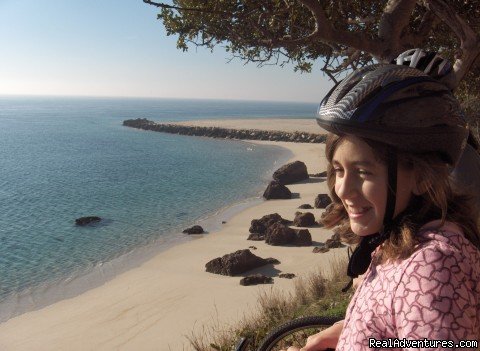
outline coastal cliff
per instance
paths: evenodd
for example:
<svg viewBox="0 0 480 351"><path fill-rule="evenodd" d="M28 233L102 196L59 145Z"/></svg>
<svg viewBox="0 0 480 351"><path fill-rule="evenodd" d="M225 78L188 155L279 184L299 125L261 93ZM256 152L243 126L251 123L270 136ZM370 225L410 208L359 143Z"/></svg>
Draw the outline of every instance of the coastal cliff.
<svg viewBox="0 0 480 351"><path fill-rule="evenodd" d="M256 129L235 129L216 127L207 127L182 125L171 123L159 123L143 118L125 120L122 125L139 129L176 134L194 136L202 136L216 138L228 139L281 141L290 142L313 143L324 143L326 139L325 134L317 134L298 131L293 132L260 130Z"/></svg>

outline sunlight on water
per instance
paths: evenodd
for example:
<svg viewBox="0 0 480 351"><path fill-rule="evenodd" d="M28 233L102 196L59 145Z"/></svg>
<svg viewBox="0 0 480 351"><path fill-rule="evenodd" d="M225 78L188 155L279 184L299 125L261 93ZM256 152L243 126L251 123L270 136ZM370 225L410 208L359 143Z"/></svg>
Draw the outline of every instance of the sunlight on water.
<svg viewBox="0 0 480 351"><path fill-rule="evenodd" d="M240 142L181 136L135 130L121 126L124 119L144 117L156 120L178 120L232 117L313 116L316 107L306 104L250 103L205 101L110 99L0 98L0 162L2 170L0 176L0 301L10 299L17 294L29 294L33 286L50 293L47 286L74 279L100 265L133 250L162 240L168 242L185 237L178 234L183 228L227 205L258 195L266 183L271 171L279 165L274 162L284 155L280 149L271 147L260 147ZM93 227L77 227L73 224L76 217L95 215L105 218L100 225Z"/></svg>

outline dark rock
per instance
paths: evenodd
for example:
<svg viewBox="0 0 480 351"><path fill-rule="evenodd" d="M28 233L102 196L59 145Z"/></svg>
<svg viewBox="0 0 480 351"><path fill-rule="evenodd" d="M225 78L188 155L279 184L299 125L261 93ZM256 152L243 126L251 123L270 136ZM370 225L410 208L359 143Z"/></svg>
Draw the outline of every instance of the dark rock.
<svg viewBox="0 0 480 351"><path fill-rule="evenodd" d="M204 233L204 231L202 227L198 225L195 225L182 231L182 233L191 234L200 234Z"/></svg>
<svg viewBox="0 0 480 351"><path fill-rule="evenodd" d="M309 176L314 177L327 177L327 171L323 171L325 172L315 173L317 174L312 174Z"/></svg>
<svg viewBox="0 0 480 351"><path fill-rule="evenodd" d="M296 237L296 232L292 229L283 224L277 222L271 225L267 230L265 238L265 242L270 245L276 246L281 245L287 245L293 243Z"/></svg>
<svg viewBox="0 0 480 351"><path fill-rule="evenodd" d="M272 265L280 264L280 261L278 259L270 257L271 258L266 258L266 260L267 260L269 264L274 264Z"/></svg>
<svg viewBox="0 0 480 351"><path fill-rule="evenodd" d="M296 277L296 275L292 273L281 273L280 275L279 273L279 278L282 278L291 279L295 277Z"/></svg>
<svg viewBox="0 0 480 351"><path fill-rule="evenodd" d="M263 234L253 233L248 236L247 240L257 241L261 241L265 240L265 235Z"/></svg>
<svg viewBox="0 0 480 351"><path fill-rule="evenodd" d="M228 223L225 221L220 222L223 224L224 224Z"/></svg>
<svg viewBox="0 0 480 351"><path fill-rule="evenodd" d="M300 209L313 209L313 207L309 204L303 204L298 207Z"/></svg>
<svg viewBox="0 0 480 351"><path fill-rule="evenodd" d="M283 245L306 246L312 245L312 240L310 232L306 229L298 229L296 230L289 227L280 223L275 223L268 228L265 238L265 242L270 245L276 246Z"/></svg>
<svg viewBox="0 0 480 351"><path fill-rule="evenodd" d="M240 280L240 285L245 286L261 284L272 284L273 282L273 278L260 274L255 274L253 275L249 275L245 277Z"/></svg>
<svg viewBox="0 0 480 351"><path fill-rule="evenodd" d="M281 167L273 173L273 179L284 185L292 184L309 178L306 165L300 161L294 161L296 162L289 163Z"/></svg>
<svg viewBox="0 0 480 351"><path fill-rule="evenodd" d="M207 272L224 275L231 276L237 275L243 273L252 269L257 268L270 263L267 260L257 256L252 253L247 249L239 250L233 253L227 254L221 257L216 258L208 262L205 266Z"/></svg>
<svg viewBox="0 0 480 351"><path fill-rule="evenodd" d="M296 246L311 246L312 244L312 238L310 232L306 229L299 229L295 230L296 234L294 242L292 243Z"/></svg>
<svg viewBox="0 0 480 351"><path fill-rule="evenodd" d="M255 250L258 249L254 246L249 246L249 249Z"/></svg>
<svg viewBox="0 0 480 351"><path fill-rule="evenodd" d="M293 225L300 227L310 227L315 225L316 224L314 215L310 212L300 213L302 212L297 212L293 222Z"/></svg>
<svg viewBox="0 0 480 351"><path fill-rule="evenodd" d="M328 248L324 246L320 247L314 247L313 252L314 253L324 253L329 251L329 248Z"/></svg>
<svg viewBox="0 0 480 351"><path fill-rule="evenodd" d="M330 237L332 238L327 239L325 243L325 247L330 248L340 248L346 246L342 244L339 233L335 233Z"/></svg>
<svg viewBox="0 0 480 351"><path fill-rule="evenodd" d="M332 203L328 205L322 213L318 222L319 224L319 225L323 226L323 220L328 214L332 212L334 208L334 204Z"/></svg>
<svg viewBox="0 0 480 351"><path fill-rule="evenodd" d="M266 215L259 219L255 219L251 221L251 225L248 232L252 233L265 234L268 227L277 222L284 224L291 224L292 222L288 220L282 218L278 213L276 213L272 214Z"/></svg>
<svg viewBox="0 0 480 351"><path fill-rule="evenodd" d="M79 226L85 226L90 224L100 222L102 219L100 217L96 216L89 216L85 217L82 217L78 218L75 220L75 224Z"/></svg>
<svg viewBox="0 0 480 351"><path fill-rule="evenodd" d="M316 198L314 204L315 208L325 208L330 204L333 202L327 194L319 194Z"/></svg>
<svg viewBox="0 0 480 351"><path fill-rule="evenodd" d="M333 203L330 203L325 209L322 214L322 216L324 216L333 211L333 210L335 206Z"/></svg>
<svg viewBox="0 0 480 351"><path fill-rule="evenodd" d="M268 200L273 199L291 199L292 195L290 191L286 186L281 184L276 181L271 181L269 185L267 187L263 195L264 198Z"/></svg>

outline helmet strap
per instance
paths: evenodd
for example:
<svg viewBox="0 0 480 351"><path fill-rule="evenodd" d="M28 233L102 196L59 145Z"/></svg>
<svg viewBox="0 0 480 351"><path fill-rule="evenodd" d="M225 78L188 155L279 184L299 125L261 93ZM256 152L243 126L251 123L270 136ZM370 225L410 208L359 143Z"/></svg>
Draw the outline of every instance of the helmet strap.
<svg viewBox="0 0 480 351"><path fill-rule="evenodd" d="M392 147L388 147L387 154L387 168L388 172L387 191L387 199L385 212L383 221L384 229L392 222L395 210L397 189L397 179L398 163L397 154Z"/></svg>

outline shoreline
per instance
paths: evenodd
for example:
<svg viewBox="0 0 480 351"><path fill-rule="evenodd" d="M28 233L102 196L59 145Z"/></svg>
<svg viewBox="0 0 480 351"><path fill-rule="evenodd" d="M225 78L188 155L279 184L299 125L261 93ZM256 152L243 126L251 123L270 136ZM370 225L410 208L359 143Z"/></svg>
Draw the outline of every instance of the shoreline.
<svg viewBox="0 0 480 351"><path fill-rule="evenodd" d="M171 248L193 240L201 239L216 231L221 230L223 221L226 221L248 208L262 203L262 194L267 185L273 171L292 158L290 150L274 145L263 145L273 148L282 148L282 155L275 162L273 167L261 175L260 183L254 195L228 204L190 222L182 228L197 224L202 226L205 230L205 234L195 235L183 234L179 228L167 232L147 245L139 246L108 261L99 263L86 270L77 271L70 276L60 280L51 281L27 288L17 293L7 296L0 304L0 325L15 317L47 307L63 300L74 298L92 289L100 287L117 276L140 266L157 255ZM239 142L255 145L256 144L244 139Z"/></svg>
<svg viewBox="0 0 480 351"><path fill-rule="evenodd" d="M254 310L258 294L272 288L291 292L294 281L276 278L273 285L243 287L238 284L240 277L219 276L204 272L204 264L211 259L253 245L259 248L252 253L262 257L276 257L282 262L273 269L300 274L306 273L318 264L326 266L331 258L344 254L344 250L336 249L324 254L312 254L312 247L273 247L261 242L246 241L251 218L259 218L265 214L277 212L285 218L292 219L298 205L302 203L312 203L317 193L326 192L326 183L313 179L309 181L287 186L299 197L291 200L269 200L250 206L233 215L221 229L202 236L201 240L190 240L161 252L139 266L122 273L100 286L69 299L63 300L39 310L26 313L0 324L0 347L4 350L98 349L107 350L115 349L138 350L165 349L180 350L182 346L190 349L183 335L190 335L193 329L198 330L216 320L222 323L234 321ZM322 144L299 144L255 141L255 143L288 147L293 154L289 161L300 159L306 163L310 174L325 170ZM311 228L312 238L317 242L330 238L331 232L320 228ZM271 271L273 267L265 266L247 273L253 273ZM322 210L310 210L317 218Z"/></svg>

